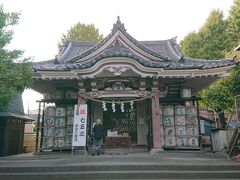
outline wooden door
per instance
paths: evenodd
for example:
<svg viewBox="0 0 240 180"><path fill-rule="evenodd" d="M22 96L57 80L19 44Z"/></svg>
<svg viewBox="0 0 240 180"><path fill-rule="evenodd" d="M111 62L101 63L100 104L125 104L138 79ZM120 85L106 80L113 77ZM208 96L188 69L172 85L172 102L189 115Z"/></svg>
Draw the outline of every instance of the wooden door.
<svg viewBox="0 0 240 180"><path fill-rule="evenodd" d="M136 107L137 111L137 144L140 145L147 145L147 108L148 110L147 106L147 102L145 101L140 101L138 102L137 103L137 109Z"/></svg>

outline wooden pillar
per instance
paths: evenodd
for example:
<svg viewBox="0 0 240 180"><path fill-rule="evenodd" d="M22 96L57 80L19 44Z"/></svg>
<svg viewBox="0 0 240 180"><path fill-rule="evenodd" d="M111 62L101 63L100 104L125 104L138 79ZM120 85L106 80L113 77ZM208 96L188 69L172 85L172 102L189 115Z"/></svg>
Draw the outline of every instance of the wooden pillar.
<svg viewBox="0 0 240 180"><path fill-rule="evenodd" d="M161 135L160 130L161 132L160 123L160 113L159 96L158 91L154 91L152 92L154 96L152 98L152 125L153 141L153 149L159 149L163 148L161 146Z"/></svg>
<svg viewBox="0 0 240 180"><path fill-rule="evenodd" d="M157 151L161 150L161 137L160 116L160 110L159 97L158 80L159 79L155 79L153 80L152 93L152 124L153 142L153 150L151 151Z"/></svg>
<svg viewBox="0 0 240 180"><path fill-rule="evenodd" d="M79 87L79 93L78 91L79 96L80 96L78 100L78 104L85 104L87 100L84 98L86 94L86 90L84 85L84 81L79 81L78 85Z"/></svg>

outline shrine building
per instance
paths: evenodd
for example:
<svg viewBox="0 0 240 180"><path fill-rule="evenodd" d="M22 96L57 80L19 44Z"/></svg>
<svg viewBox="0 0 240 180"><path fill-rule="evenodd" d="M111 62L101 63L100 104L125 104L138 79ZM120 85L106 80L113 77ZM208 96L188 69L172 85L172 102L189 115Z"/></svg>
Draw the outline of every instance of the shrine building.
<svg viewBox="0 0 240 180"><path fill-rule="evenodd" d="M200 126L198 114L198 100L197 93L217 79L228 75L230 70L236 65L235 61L230 59L212 60L206 60L190 58L183 55L175 38L165 40L147 41L139 41L129 34L125 28L123 23L118 18L111 31L111 33L102 40L97 42L81 41L67 41L61 51L54 59L43 61L33 63L33 89L45 95L42 101L46 106L44 113L41 143L41 149L67 149L71 147L72 134L73 128L73 106L76 104L87 104L88 110L88 126L87 135L91 136L92 125L97 118L100 118L106 131L105 148L129 148L138 146L147 147L153 150L170 149L200 149L201 145L200 136L201 138ZM54 105L47 107L48 103L54 103Z"/></svg>

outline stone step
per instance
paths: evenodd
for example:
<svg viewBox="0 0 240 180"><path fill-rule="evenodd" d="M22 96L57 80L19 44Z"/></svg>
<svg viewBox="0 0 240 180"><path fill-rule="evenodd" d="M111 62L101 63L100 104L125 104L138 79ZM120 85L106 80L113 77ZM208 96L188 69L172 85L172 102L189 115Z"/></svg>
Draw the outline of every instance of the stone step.
<svg viewBox="0 0 240 180"><path fill-rule="evenodd" d="M144 153L148 151L147 148L143 147L145 148L137 147L139 148L127 148L111 149L105 149L104 152L105 155L125 155L135 153Z"/></svg>
<svg viewBox="0 0 240 180"><path fill-rule="evenodd" d="M105 149L104 152L105 155L126 155L132 152L131 151L130 149L123 149L125 150L121 149Z"/></svg>
<svg viewBox="0 0 240 180"><path fill-rule="evenodd" d="M239 171L240 173L240 165L158 165L154 164L148 165L140 165L142 164L134 165L124 165L118 164L120 165L89 165L67 166L56 166L46 167L48 166L40 167L0 167L0 173L28 173L37 172L35 173L42 172L56 172L54 173L63 172L75 172L80 171L78 172L103 171L125 171L129 170L138 171L176 171L174 172L183 171L235 171Z"/></svg>
<svg viewBox="0 0 240 180"><path fill-rule="evenodd" d="M140 171L127 170L123 171L89 171L81 172L77 171L69 172L48 172L16 173L0 173L0 180L24 180L28 179L33 180L40 180L44 179L51 180L65 180L69 179L73 180L78 179L239 179L240 175L240 171L155 171L151 170L147 171Z"/></svg>
<svg viewBox="0 0 240 180"><path fill-rule="evenodd" d="M10 157L0 158L0 180L55 180L65 180L72 179L70 180L85 179L229 179L240 179L240 163L234 162L227 158L225 154L213 154L194 152L163 152L154 155L150 155L146 153L138 154L139 153L128 155L115 155L86 156L76 155L76 156L53 154L24 157Z"/></svg>

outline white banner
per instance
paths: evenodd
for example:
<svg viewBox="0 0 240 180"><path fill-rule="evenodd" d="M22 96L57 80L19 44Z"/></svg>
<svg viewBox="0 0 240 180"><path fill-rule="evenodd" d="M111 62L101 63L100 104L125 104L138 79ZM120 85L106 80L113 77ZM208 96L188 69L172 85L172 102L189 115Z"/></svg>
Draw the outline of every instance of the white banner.
<svg viewBox="0 0 240 180"><path fill-rule="evenodd" d="M74 114L73 134L72 141L72 146L86 146L86 139L87 121L87 104L81 104L79 107L79 109L77 105L75 105Z"/></svg>

